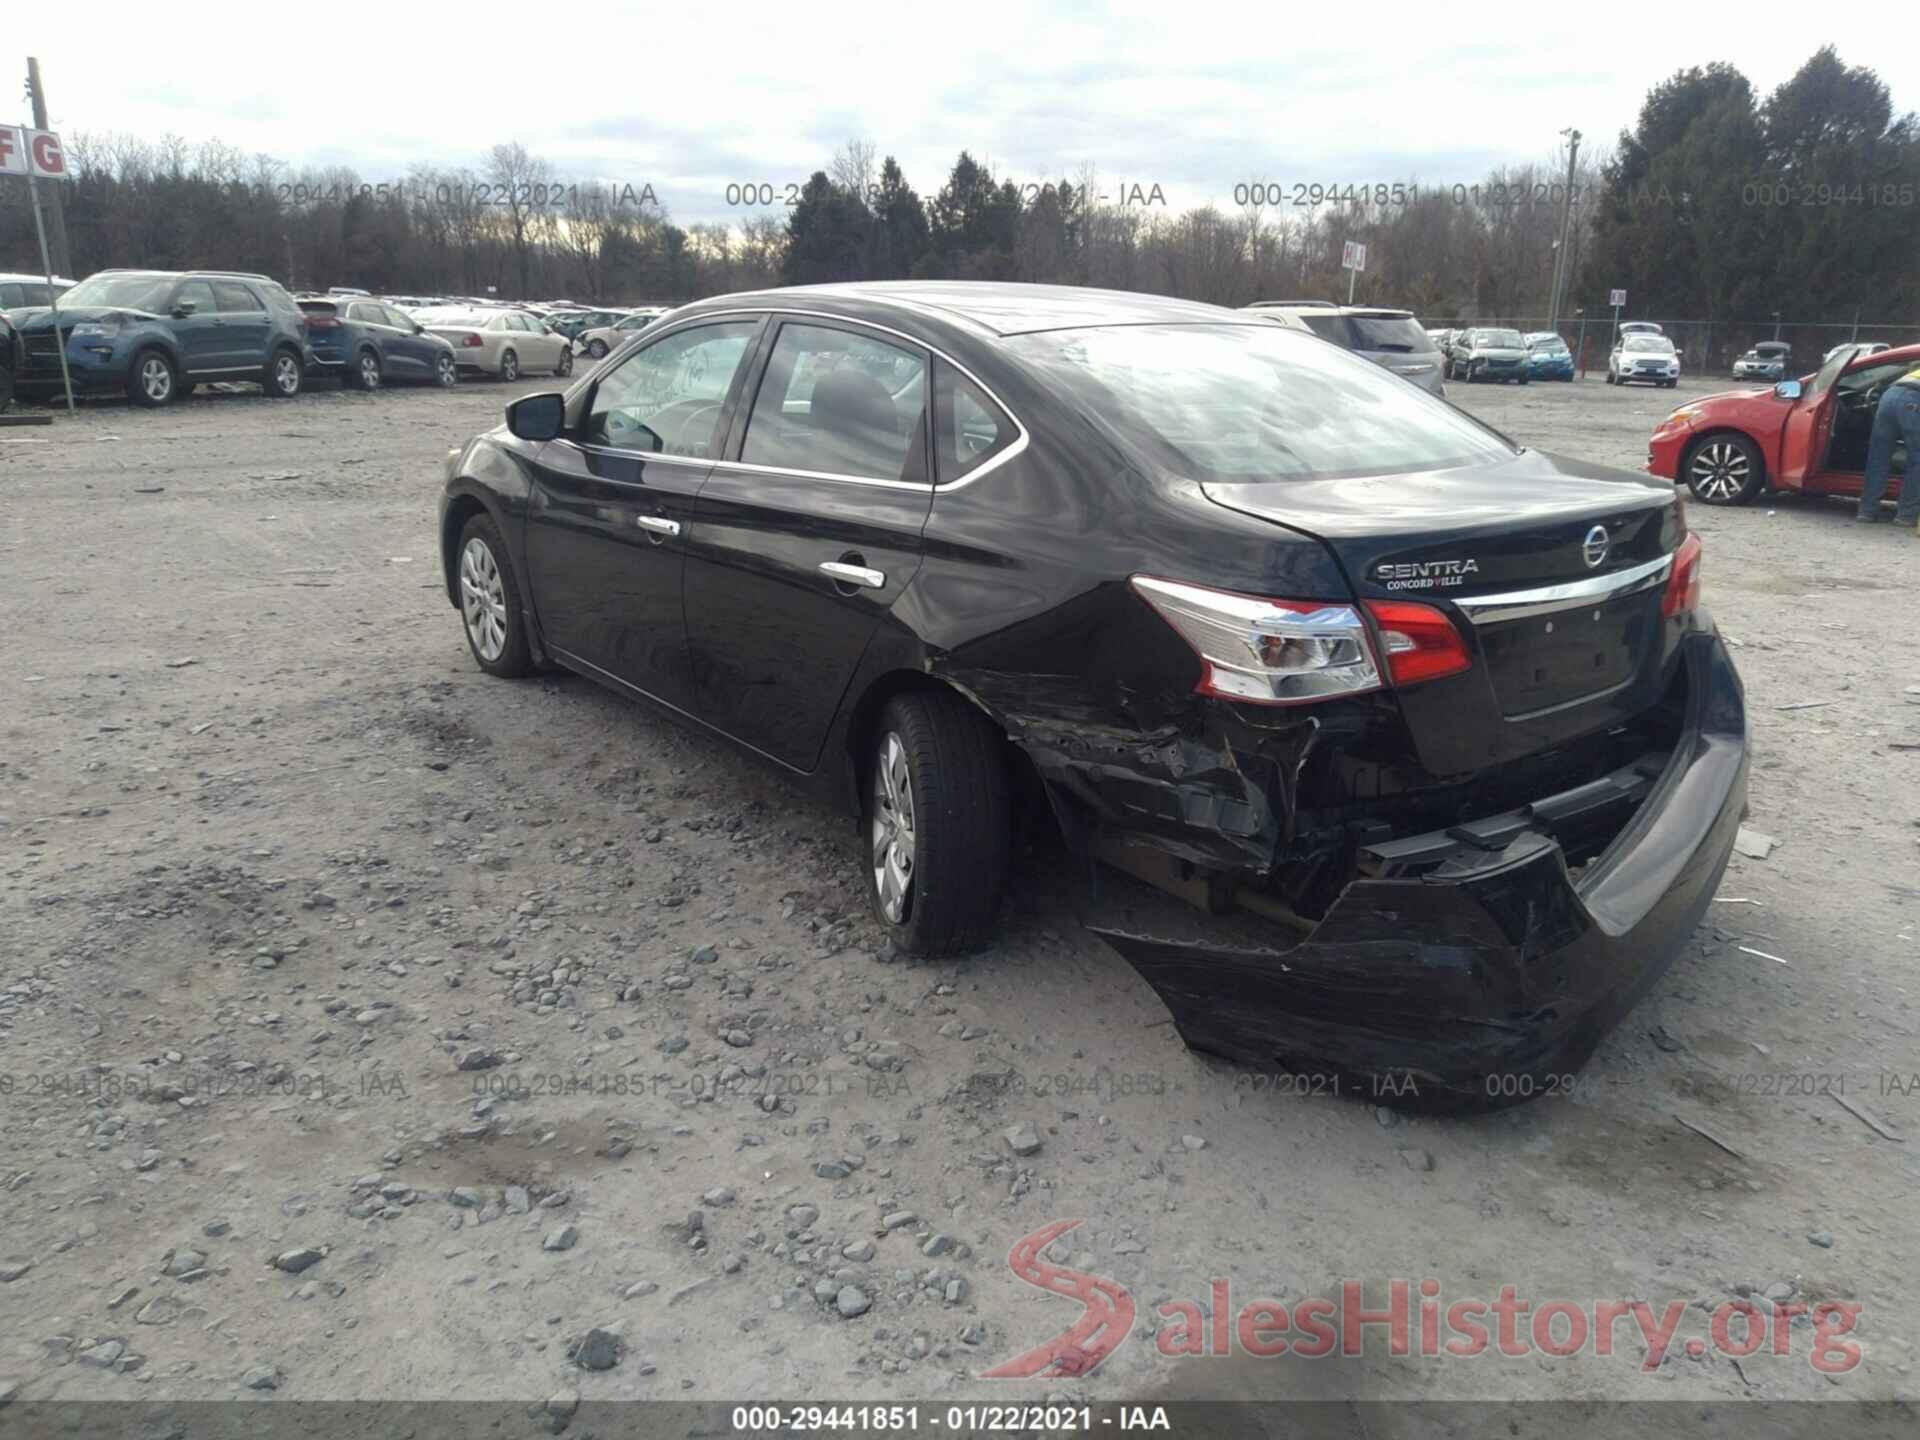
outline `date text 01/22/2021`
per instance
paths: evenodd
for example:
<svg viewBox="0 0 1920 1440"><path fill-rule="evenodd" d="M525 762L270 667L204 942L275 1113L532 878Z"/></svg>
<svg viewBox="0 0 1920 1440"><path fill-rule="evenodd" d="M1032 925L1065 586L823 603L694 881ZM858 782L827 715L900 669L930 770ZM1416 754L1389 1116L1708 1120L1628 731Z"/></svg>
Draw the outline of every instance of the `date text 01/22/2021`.
<svg viewBox="0 0 1920 1440"><path fill-rule="evenodd" d="M1174 1428L1164 1406L1128 1404L1094 1406L1051 1404L970 1404L941 1407L911 1403L837 1404L735 1405L731 1415L731 1429L739 1434L829 1431L912 1432L923 1429L968 1434L991 1432L1090 1432L1097 1428L1124 1431L1170 1431Z"/></svg>

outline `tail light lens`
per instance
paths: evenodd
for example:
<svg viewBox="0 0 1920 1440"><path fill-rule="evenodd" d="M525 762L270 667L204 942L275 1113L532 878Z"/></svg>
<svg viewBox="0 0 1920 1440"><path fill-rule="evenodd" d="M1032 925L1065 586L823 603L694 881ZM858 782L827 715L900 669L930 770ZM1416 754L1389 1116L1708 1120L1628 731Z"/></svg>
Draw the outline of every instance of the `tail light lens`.
<svg viewBox="0 0 1920 1440"><path fill-rule="evenodd" d="M1395 601L1368 601L1365 605L1377 623L1392 683L1402 687L1469 670L1472 661L1457 630L1443 612L1428 605Z"/></svg>
<svg viewBox="0 0 1920 1440"><path fill-rule="evenodd" d="M483 342L479 334L467 333L461 341L462 348L482 348Z"/></svg>
<svg viewBox="0 0 1920 1440"><path fill-rule="evenodd" d="M1335 602L1282 600L1242 595L1138 575L1130 582L1137 593L1186 640L1201 660L1203 672L1195 693L1262 704L1296 704L1380 689L1382 684L1361 614L1354 606Z"/></svg>
<svg viewBox="0 0 1920 1440"><path fill-rule="evenodd" d="M1674 561L1662 602L1662 616L1667 617L1690 613L1697 609L1700 597L1700 571L1703 547L1697 534L1688 533L1674 553Z"/></svg>

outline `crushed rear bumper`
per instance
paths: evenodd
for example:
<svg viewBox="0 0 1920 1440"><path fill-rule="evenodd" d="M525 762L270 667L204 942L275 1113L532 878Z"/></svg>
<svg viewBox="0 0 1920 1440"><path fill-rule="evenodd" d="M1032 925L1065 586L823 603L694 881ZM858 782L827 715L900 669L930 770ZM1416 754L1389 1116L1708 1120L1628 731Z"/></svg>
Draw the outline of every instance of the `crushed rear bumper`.
<svg viewBox="0 0 1920 1440"><path fill-rule="evenodd" d="M1329 1076L1370 1099L1429 1109L1488 1107L1560 1091L1610 1029L1662 975L1705 913L1727 862L1746 803L1748 738L1742 686L1724 644L1711 632L1692 635L1683 646L1688 698L1682 733L1660 764L1640 766L1467 827L1396 839L1361 851L1361 871L1310 933L1298 936L1272 925L1228 924L1127 882L1101 886L1085 921L1129 961L1164 1000L1187 1044L1266 1071ZM1606 849L1574 878L1553 832L1609 785L1637 788L1638 806Z"/></svg>

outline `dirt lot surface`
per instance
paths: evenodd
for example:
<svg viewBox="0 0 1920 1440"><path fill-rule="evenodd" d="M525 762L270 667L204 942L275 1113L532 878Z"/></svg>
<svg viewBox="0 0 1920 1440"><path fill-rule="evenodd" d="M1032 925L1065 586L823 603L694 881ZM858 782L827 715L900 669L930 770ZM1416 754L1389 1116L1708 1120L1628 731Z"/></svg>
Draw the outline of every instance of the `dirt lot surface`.
<svg viewBox="0 0 1920 1440"><path fill-rule="evenodd" d="M1767 859L1735 857L1706 927L1566 1094L1471 1120L1409 1120L1354 1098L1307 1097L1185 1051L1153 994L1115 954L1077 929L1059 876L1021 870L999 945L966 963L923 964L885 954L864 909L853 827L726 748L571 677L499 683L475 669L439 580L433 510L446 448L496 421L506 391L482 382L445 392L205 394L164 413L101 404L43 430L1 430L4 748L0 760L0 1398L561 1398L877 1398L1211 1395L1884 1399L1914 1395L1920 1110L1914 981L1920 658L1910 623L1920 541L1850 525L1848 506L1773 498L1737 512L1696 507L1708 604L1736 646L1756 727L1751 826L1779 841ZM1660 1364L1623 1319L1614 1355L1393 1359L1376 1332L1364 1358L1304 1362L1176 1357L1180 1309L1330 1296L1351 1279L1378 1305L1394 1277L1439 1280L1441 1297L1687 1306ZM1611 388L1582 384L1452 388L1453 398L1529 444L1635 469L1672 393ZM1015 1276L1009 1247L1048 1222L1075 1219L1051 1259L1111 1280L1138 1308L1130 1338L1093 1374L1007 1382L984 1373L1066 1330L1083 1307ZM1704 1341L1716 1306L1747 1296L1857 1303L1858 1367L1822 1374L1805 1319L1738 1362Z"/></svg>

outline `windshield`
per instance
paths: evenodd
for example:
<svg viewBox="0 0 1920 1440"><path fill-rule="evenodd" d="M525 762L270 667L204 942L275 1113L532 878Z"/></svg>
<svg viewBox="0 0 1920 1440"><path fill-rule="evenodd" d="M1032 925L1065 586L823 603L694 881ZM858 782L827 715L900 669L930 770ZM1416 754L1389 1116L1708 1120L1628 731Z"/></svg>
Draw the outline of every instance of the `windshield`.
<svg viewBox="0 0 1920 1440"><path fill-rule="evenodd" d="M1536 352L1555 353L1570 353L1565 341L1557 335L1529 336L1528 345L1529 349Z"/></svg>
<svg viewBox="0 0 1920 1440"><path fill-rule="evenodd" d="M172 275L136 274L102 274L87 278L60 297L63 308L94 307L129 309L160 313L178 278Z"/></svg>
<svg viewBox="0 0 1920 1440"><path fill-rule="evenodd" d="M1477 330L1473 332L1471 344L1477 348L1494 348L1525 349L1518 331L1505 329Z"/></svg>
<svg viewBox="0 0 1920 1440"><path fill-rule="evenodd" d="M1195 479L1250 481L1345 477L1440 469L1504 459L1515 452L1497 433L1372 363L1296 332L1263 325L1139 326L1044 331L1013 338L1008 347L1065 391L1075 403L1174 469Z"/></svg>
<svg viewBox="0 0 1920 1440"><path fill-rule="evenodd" d="M1671 341L1662 336L1646 334L1635 334L1624 338L1623 349L1630 351L1641 351L1665 353L1672 353L1674 348Z"/></svg>
<svg viewBox="0 0 1920 1440"><path fill-rule="evenodd" d="M451 326L484 327L490 317L482 313L459 309L428 309L414 313L415 320L425 326Z"/></svg>

